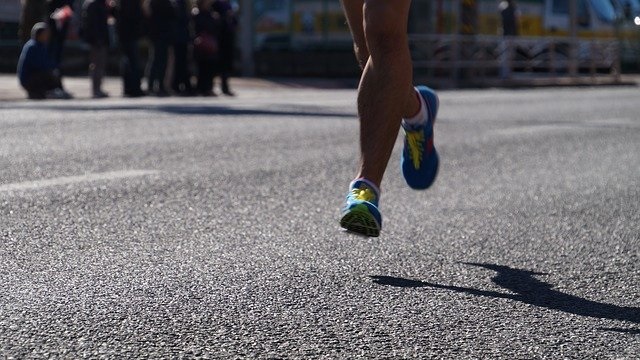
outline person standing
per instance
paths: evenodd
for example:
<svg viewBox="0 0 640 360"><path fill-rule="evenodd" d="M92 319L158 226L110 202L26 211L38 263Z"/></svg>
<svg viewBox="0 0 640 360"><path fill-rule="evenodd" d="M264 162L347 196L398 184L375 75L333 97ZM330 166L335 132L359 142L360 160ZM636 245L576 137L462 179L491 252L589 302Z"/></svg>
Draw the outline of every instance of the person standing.
<svg viewBox="0 0 640 360"><path fill-rule="evenodd" d="M173 44L174 54L174 67L172 83L172 88L175 93L182 95L191 95L193 91L191 83L191 75L189 69L189 63L188 59L189 47L192 39L191 30L191 2L186 0L173 0L173 5L177 14L176 23L176 31Z"/></svg>
<svg viewBox="0 0 640 360"><path fill-rule="evenodd" d="M221 81L221 89L224 94L230 96L236 95L230 90L229 83L229 77L233 70L234 57L236 36L238 21L231 3L227 0L215 0L212 5L213 12L220 22L219 47L219 74Z"/></svg>
<svg viewBox="0 0 640 360"><path fill-rule="evenodd" d="M109 36L108 19L110 11L105 0L86 0L83 5L81 22L82 36L85 42L90 45L90 60L89 73L91 78L93 98L101 98L108 97L108 94L102 90L102 83L105 73L108 54L109 42Z"/></svg>
<svg viewBox="0 0 640 360"><path fill-rule="evenodd" d="M499 10L501 18L501 27L500 32L503 37L499 45L500 77L506 79L510 77L512 72L512 64L514 48L514 44L513 37L518 36L518 12L514 0L503 0L499 5Z"/></svg>
<svg viewBox="0 0 640 360"><path fill-rule="evenodd" d="M141 88L141 69L139 59L139 41L141 34L141 23L143 19L142 5L141 0L120 0L116 10L117 26L118 37L122 53L121 71L123 80L123 95L127 97L138 97L146 95Z"/></svg>
<svg viewBox="0 0 640 360"><path fill-rule="evenodd" d="M499 5L499 9L501 17L502 27L502 36L518 36L518 12L514 0L503 0Z"/></svg>
<svg viewBox="0 0 640 360"><path fill-rule="evenodd" d="M218 40L218 24L213 16L211 8L212 0L197 0L197 7L194 11L194 25L195 29L194 52L198 70L196 87L199 94L203 96L217 96L213 90L213 77L216 71L216 63L219 49Z"/></svg>
<svg viewBox="0 0 640 360"><path fill-rule="evenodd" d="M73 15L73 4L74 0L47 0L48 8L48 14L49 30L51 34L49 42L49 52L51 57L55 64L56 68L60 69L63 51L67 36L71 19Z"/></svg>
<svg viewBox="0 0 640 360"><path fill-rule="evenodd" d="M167 96L168 92L164 83L168 62L168 55L169 49L175 29L175 12L170 0L149 0L149 35L151 42L151 52L148 65L148 92L153 95L160 96Z"/></svg>
<svg viewBox="0 0 640 360"><path fill-rule="evenodd" d="M31 30L36 23L45 21L47 10L46 0L22 0L22 8L20 21L19 34L18 34L22 45L31 39Z"/></svg>
<svg viewBox="0 0 640 360"><path fill-rule="evenodd" d="M68 99L73 97L63 89L62 83L54 64L47 50L47 45L50 39L50 33L47 23L43 22L39 22L32 27L31 38L23 47L18 61L17 70L17 74L20 84L26 91L30 99L43 99L47 98Z"/></svg>
<svg viewBox="0 0 640 360"><path fill-rule="evenodd" d="M408 45L407 26L411 0L341 0L353 38L356 57L363 70L358 91L357 101L360 124L360 162L356 177L350 184L345 204L341 212L340 225L347 230L368 236L379 236L382 225L382 217L379 210L380 186L400 128L404 130L404 146L401 158L401 169L406 182L413 189L421 190L429 188L435 180L439 163L439 159L433 144L433 126L439 105L438 98L433 90L425 86L413 87L412 61Z"/></svg>

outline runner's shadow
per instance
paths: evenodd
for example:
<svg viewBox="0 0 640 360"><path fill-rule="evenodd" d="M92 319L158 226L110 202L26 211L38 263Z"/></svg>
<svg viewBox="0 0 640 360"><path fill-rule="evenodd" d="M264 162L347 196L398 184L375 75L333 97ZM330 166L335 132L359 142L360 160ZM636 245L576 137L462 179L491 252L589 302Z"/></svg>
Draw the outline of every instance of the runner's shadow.
<svg viewBox="0 0 640 360"><path fill-rule="evenodd" d="M640 335L640 329L635 329L617 328L600 328L600 330L612 332L624 333L632 335Z"/></svg>
<svg viewBox="0 0 640 360"><path fill-rule="evenodd" d="M576 296L563 293L553 289L553 285L537 279L533 276L545 274L526 270L516 269L500 265L472 263L464 263L464 264L496 271L497 275L491 279L495 284L516 294L514 294L483 290L465 287L453 286L386 276L371 276L374 282L381 285L412 288L421 287L428 287L453 291L478 296L509 299L540 307L557 310L577 315L605 319L620 320L640 324L640 308L632 307L625 307L589 300ZM636 330L631 330L632 335Z"/></svg>

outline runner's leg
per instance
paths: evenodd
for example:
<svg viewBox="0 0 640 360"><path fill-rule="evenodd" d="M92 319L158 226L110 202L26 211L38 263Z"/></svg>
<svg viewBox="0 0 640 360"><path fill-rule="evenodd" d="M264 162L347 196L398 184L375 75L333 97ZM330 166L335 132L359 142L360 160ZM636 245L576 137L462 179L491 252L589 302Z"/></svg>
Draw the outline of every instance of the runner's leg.
<svg viewBox="0 0 640 360"><path fill-rule="evenodd" d="M407 23L410 0L343 0L343 4L354 40L356 54L361 65L368 54L358 91L358 110L360 121L361 162L357 178L366 178L379 187L396 140L402 118L411 116L418 112L420 105L412 85L412 66L407 38Z"/></svg>

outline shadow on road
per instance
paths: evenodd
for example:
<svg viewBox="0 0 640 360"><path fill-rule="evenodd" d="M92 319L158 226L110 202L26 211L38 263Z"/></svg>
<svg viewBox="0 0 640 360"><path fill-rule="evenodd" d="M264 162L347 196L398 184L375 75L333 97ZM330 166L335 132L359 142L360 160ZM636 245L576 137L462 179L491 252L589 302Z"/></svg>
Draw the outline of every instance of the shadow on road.
<svg viewBox="0 0 640 360"><path fill-rule="evenodd" d="M618 328L599 328L600 330L612 332L624 333L632 335L640 335L640 329L636 329Z"/></svg>
<svg viewBox="0 0 640 360"><path fill-rule="evenodd" d="M235 108L217 105L146 105L142 104L130 105L108 105L96 106L80 104L72 104L70 105L34 107L29 107L29 109L53 110L58 111L88 111L92 112L97 111L154 111L180 115L244 115L267 116L288 116L311 117L334 117L355 118L355 114L335 112L326 112L320 107L313 106L297 107L293 109L271 110L267 109ZM22 105L14 108L22 108Z"/></svg>
<svg viewBox="0 0 640 360"><path fill-rule="evenodd" d="M557 310L577 315L605 319L620 320L640 324L640 308L630 307L623 307L589 300L552 289L553 285L537 279L533 276L545 274L526 270L516 269L505 266L491 264L469 263L463 263L467 265L480 267L498 272L496 276L491 279L495 284L517 294L512 294L464 287L444 285L433 283L386 276L371 276L374 282L381 285L412 288L421 287L428 287L453 291L478 296L509 299L540 307ZM638 334L640 330L632 329L602 329L609 331L628 332L632 334Z"/></svg>

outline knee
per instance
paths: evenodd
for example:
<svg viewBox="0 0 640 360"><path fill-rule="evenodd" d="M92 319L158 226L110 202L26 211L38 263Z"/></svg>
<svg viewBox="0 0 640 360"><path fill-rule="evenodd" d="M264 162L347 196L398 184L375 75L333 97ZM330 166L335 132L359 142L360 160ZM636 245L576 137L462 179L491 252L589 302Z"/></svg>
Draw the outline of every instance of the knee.
<svg viewBox="0 0 640 360"><path fill-rule="evenodd" d="M364 32L369 53L373 57L392 54L407 48L407 31L406 27L407 15L399 7L395 6L394 1L382 0L367 0L364 6Z"/></svg>
<svg viewBox="0 0 640 360"><path fill-rule="evenodd" d="M364 69L368 61L370 55L367 47L365 44L364 46L360 45L356 42L355 44L354 42L354 50L357 61L361 69Z"/></svg>

